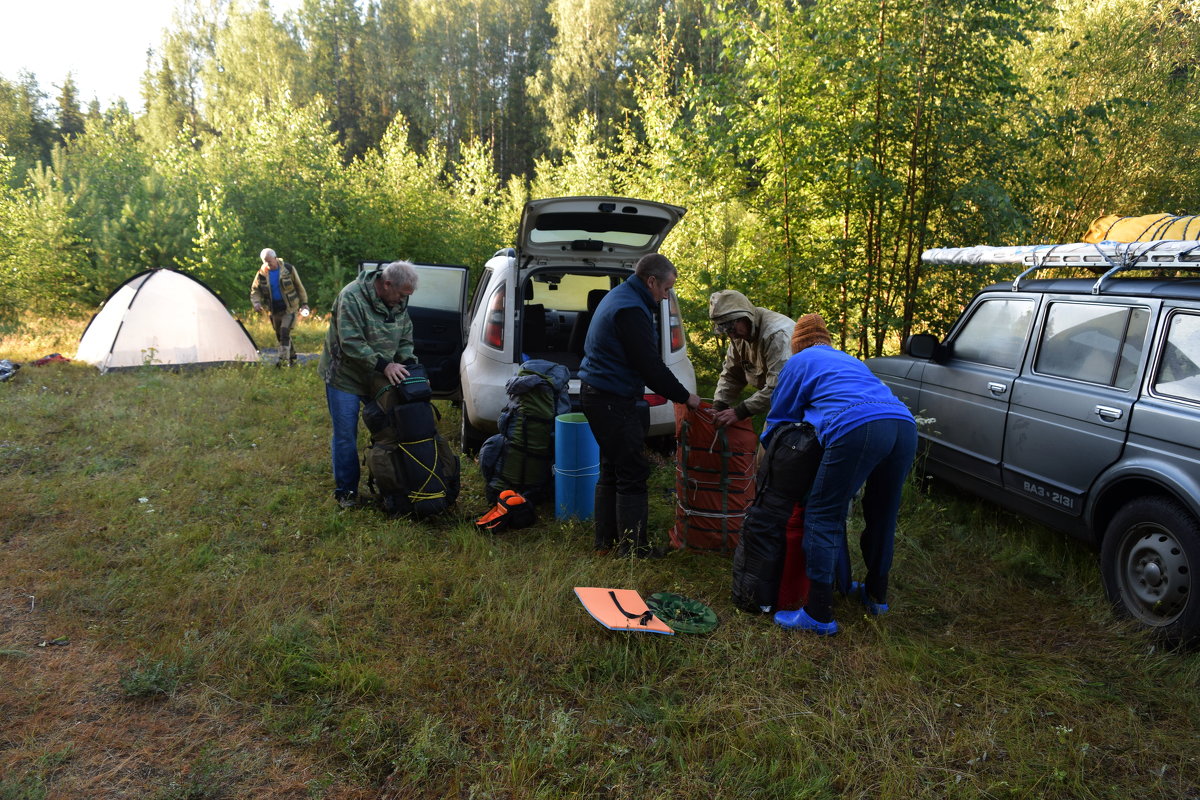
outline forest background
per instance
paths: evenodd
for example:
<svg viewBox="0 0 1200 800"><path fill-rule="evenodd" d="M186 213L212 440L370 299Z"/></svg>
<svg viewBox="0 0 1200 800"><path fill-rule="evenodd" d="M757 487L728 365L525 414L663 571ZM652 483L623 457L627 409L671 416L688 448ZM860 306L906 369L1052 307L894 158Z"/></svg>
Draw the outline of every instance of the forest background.
<svg viewBox="0 0 1200 800"><path fill-rule="evenodd" d="M573 194L618 194L670 202L690 209L663 249L682 267L678 290L686 318L698 322L710 291L737 287L761 305L787 313L822 312L844 348L864 356L890 352L909 332L944 330L968 296L996 276L990 267L928 267L918 261L925 247L1077 241L1095 215L1200 211L1200 3L1193 0L481 0L304 0L296 11L276 16L268 1L186 0L148 58L139 113L124 104L83 106L70 76L50 93L30 74L0 78L0 329L20 327L23 313L89 313L124 279L148 267L169 266L199 277L241 311L260 247L270 246L301 269L315 307L325 309L361 259L399 258L479 267L497 248L511 244L522 205L529 198ZM715 345L704 326L694 325L695 346Z"/></svg>

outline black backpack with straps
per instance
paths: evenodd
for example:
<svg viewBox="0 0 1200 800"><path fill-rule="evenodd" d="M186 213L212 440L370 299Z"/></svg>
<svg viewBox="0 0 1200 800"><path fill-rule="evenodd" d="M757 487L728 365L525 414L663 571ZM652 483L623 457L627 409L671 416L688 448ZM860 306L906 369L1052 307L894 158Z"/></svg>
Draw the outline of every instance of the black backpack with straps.
<svg viewBox="0 0 1200 800"><path fill-rule="evenodd" d="M446 439L437 429L437 411L431 402L432 394L425 368L419 364L407 365L410 375L398 385L389 384L379 377L372 399L363 408L363 420L371 434L371 443L364 458L368 473L368 485L377 495L384 511L392 516L411 515L419 519L428 518L444 511L455 503L460 489L460 463Z"/></svg>

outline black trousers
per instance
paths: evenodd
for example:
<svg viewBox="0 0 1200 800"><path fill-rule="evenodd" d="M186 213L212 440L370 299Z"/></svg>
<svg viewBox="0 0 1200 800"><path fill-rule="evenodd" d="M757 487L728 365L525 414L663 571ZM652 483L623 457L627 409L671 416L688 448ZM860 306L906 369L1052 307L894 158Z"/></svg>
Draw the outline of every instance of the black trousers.
<svg viewBox="0 0 1200 800"><path fill-rule="evenodd" d="M645 440L648 430L648 414L644 414L644 404L639 397L627 398L600 391L585 383L581 386L581 406L598 445L600 454L600 468L597 487L612 487L618 495L644 495L647 491L647 482L650 472L649 460L645 450Z"/></svg>

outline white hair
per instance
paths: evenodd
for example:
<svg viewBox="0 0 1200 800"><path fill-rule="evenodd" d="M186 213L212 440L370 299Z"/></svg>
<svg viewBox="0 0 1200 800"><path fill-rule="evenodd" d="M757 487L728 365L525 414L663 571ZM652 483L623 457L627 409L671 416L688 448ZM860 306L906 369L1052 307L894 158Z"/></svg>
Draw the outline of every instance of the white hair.
<svg viewBox="0 0 1200 800"><path fill-rule="evenodd" d="M381 270L381 277L394 285L414 290L417 288L418 275L414 266L410 261L398 260L388 264Z"/></svg>
<svg viewBox="0 0 1200 800"><path fill-rule="evenodd" d="M270 248L266 248L261 251L260 255L260 259L264 261L269 257L275 257L276 255L275 251Z"/></svg>

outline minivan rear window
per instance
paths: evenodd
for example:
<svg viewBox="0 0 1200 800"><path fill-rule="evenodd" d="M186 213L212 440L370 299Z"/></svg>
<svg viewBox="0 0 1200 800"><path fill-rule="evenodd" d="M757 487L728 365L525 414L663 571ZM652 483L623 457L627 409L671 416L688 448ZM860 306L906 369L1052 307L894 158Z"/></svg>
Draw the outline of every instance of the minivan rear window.
<svg viewBox="0 0 1200 800"><path fill-rule="evenodd" d="M643 247L648 244L668 225L669 221L663 217L606 213L546 213L538 216L529 236L530 241L537 244L556 243L571 243L579 241L599 241L607 243L635 247Z"/></svg>

